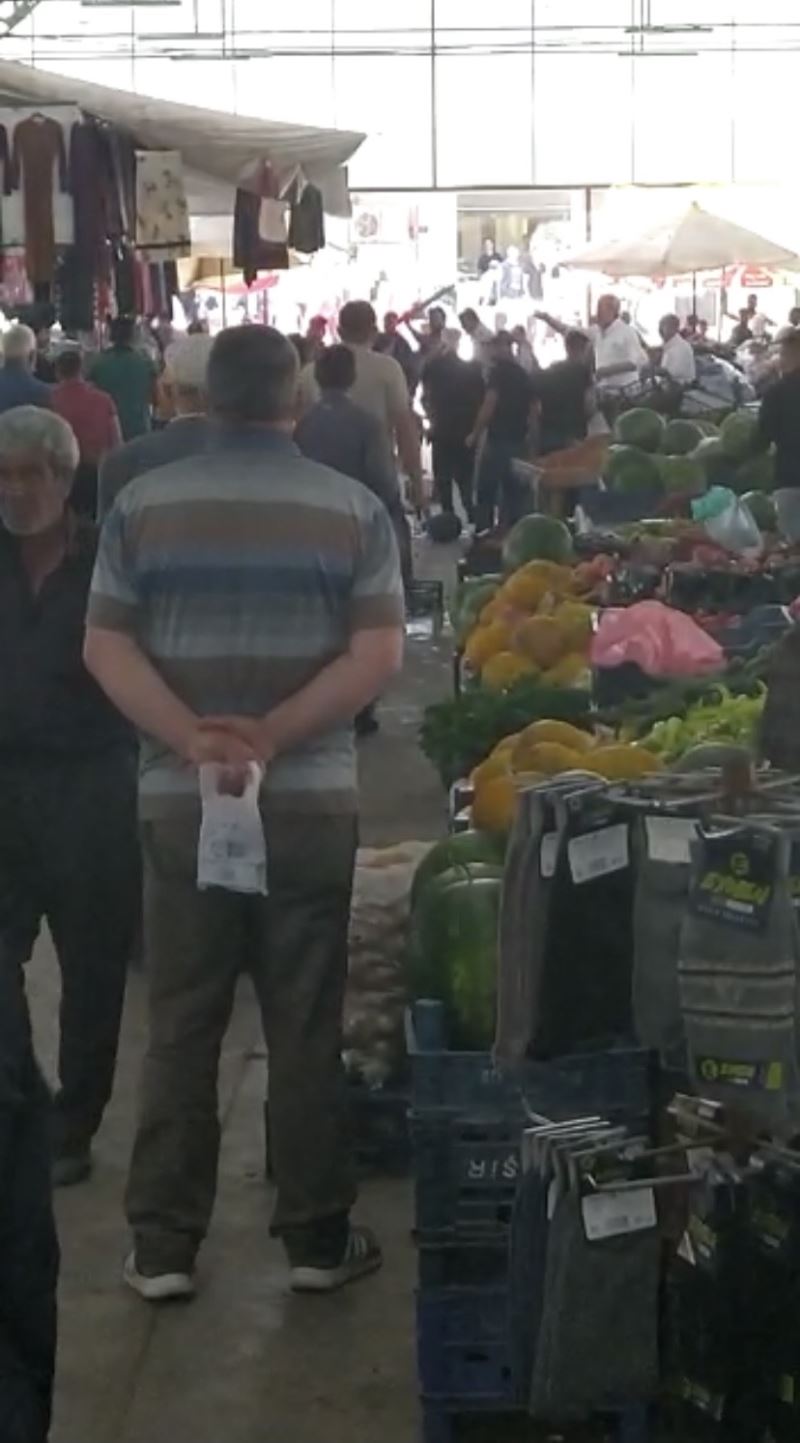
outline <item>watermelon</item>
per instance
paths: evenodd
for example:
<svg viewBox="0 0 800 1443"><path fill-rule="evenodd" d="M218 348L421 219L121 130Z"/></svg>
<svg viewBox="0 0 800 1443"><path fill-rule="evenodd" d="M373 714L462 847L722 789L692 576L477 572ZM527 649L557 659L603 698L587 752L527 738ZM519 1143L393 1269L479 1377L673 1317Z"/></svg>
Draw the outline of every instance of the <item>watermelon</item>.
<svg viewBox="0 0 800 1443"><path fill-rule="evenodd" d="M672 456L682 456L690 454L704 439L703 433L698 425L694 421L681 419L670 420L664 429L661 448L664 454Z"/></svg>
<svg viewBox="0 0 800 1443"><path fill-rule="evenodd" d="M765 448L760 436L757 416L751 412L742 410L734 413L727 417L722 424L720 432L724 454L734 462L742 462Z"/></svg>
<svg viewBox="0 0 800 1443"><path fill-rule="evenodd" d="M458 586L451 599L449 607L451 620L460 643L464 641L473 627L484 607L492 600L498 589L501 578L482 577L466 579Z"/></svg>
<svg viewBox="0 0 800 1443"><path fill-rule="evenodd" d="M655 452L660 449L664 430L664 421L661 415L649 408L637 407L623 413L618 417L614 427L614 440L620 444L633 447L646 452Z"/></svg>
<svg viewBox="0 0 800 1443"><path fill-rule="evenodd" d="M462 526L460 518L453 512L443 511L428 518L426 525L427 532L432 542L439 544L449 544L455 542L461 536Z"/></svg>
<svg viewBox="0 0 800 1443"><path fill-rule="evenodd" d="M533 560L544 560L559 564L570 564L573 559L572 541L569 531L563 522L554 517L534 513L519 520L507 535L503 544L503 562L506 572L513 572Z"/></svg>
<svg viewBox="0 0 800 1443"><path fill-rule="evenodd" d="M759 455L751 457L736 467L734 489L740 494L751 491L758 491L767 493L773 491L775 478L774 461L774 455L770 452L764 452Z"/></svg>
<svg viewBox="0 0 800 1443"><path fill-rule="evenodd" d="M746 504L761 532L775 532L778 528L776 507L772 498L764 492L759 490L747 491L742 496L742 502Z"/></svg>
<svg viewBox="0 0 800 1443"><path fill-rule="evenodd" d="M660 475L657 461L651 454L634 446L617 444L609 447L602 477L611 490L624 492L637 491L648 491L660 489Z"/></svg>
<svg viewBox="0 0 800 1443"><path fill-rule="evenodd" d="M418 865L413 878L411 890L411 905L413 909L418 899L434 879L456 867L476 863L502 867L505 849L503 840L485 833L469 830L448 837L434 845Z"/></svg>
<svg viewBox="0 0 800 1443"><path fill-rule="evenodd" d="M685 493L700 494L707 489L706 472L701 462L691 455L665 455L659 458L659 469L666 494L680 494Z"/></svg>
<svg viewBox="0 0 800 1443"><path fill-rule="evenodd" d="M479 875L469 867L441 874L421 898L416 909L412 955L412 985L414 997L434 997L445 1003L448 1019L448 1035L454 1048L488 1050L494 1040L498 958L497 945L502 884L502 875Z"/></svg>

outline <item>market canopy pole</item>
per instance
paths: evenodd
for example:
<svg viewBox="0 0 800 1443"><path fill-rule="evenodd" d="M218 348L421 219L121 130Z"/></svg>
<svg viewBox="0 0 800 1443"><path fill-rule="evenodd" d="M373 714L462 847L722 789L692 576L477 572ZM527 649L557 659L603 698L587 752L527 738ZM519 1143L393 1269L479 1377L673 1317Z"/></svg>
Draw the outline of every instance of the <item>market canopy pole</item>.
<svg viewBox="0 0 800 1443"><path fill-rule="evenodd" d="M633 276L660 277L692 274L737 264L750 264L776 268L800 269L800 256L760 235L712 213L693 202L675 217L650 228L636 237L595 244L563 260L561 264L568 267L597 271L617 279Z"/></svg>

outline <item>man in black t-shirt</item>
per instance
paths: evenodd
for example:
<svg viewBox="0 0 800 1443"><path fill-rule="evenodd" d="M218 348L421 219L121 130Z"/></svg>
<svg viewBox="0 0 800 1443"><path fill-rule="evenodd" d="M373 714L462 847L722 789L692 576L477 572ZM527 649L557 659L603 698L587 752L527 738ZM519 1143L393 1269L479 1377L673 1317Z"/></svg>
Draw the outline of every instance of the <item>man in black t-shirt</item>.
<svg viewBox="0 0 800 1443"><path fill-rule="evenodd" d="M445 332L446 349L428 363L423 374L423 404L430 423L432 446L432 459L436 498L444 511L453 512L453 483L457 486L468 521L473 519L473 481L475 458L474 446L466 441L472 431L484 396L485 388L482 372L478 364L462 361L457 354L459 332Z"/></svg>
<svg viewBox="0 0 800 1443"><path fill-rule="evenodd" d="M592 350L589 336L578 330L569 330L565 337L566 359L536 373L533 379L534 392L539 405L539 452L545 454L562 449L585 439L592 383Z"/></svg>
<svg viewBox="0 0 800 1443"><path fill-rule="evenodd" d="M776 449L775 462L775 490L800 487L800 331L789 331L782 337L780 355L781 378L767 390L762 400L759 418L760 435L766 445L774 444Z"/></svg>
<svg viewBox="0 0 800 1443"><path fill-rule="evenodd" d="M490 529L495 523L498 507L501 526L511 526L524 512L525 490L514 476L513 462L524 455L527 446L534 395L532 380L514 359L512 337L506 332L500 332L494 340L491 353L492 360L485 397L467 444L476 445L485 438L478 465L476 523L478 530Z"/></svg>

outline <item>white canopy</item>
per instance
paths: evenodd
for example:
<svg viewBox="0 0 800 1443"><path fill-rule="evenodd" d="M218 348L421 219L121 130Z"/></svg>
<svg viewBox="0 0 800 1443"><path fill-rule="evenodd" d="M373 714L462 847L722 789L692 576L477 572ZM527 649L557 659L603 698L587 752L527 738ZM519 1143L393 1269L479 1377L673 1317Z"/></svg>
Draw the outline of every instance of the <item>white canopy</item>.
<svg viewBox="0 0 800 1443"><path fill-rule="evenodd" d="M753 232L705 210L693 202L675 217L652 228L638 237L596 244L564 260L563 265L600 272L616 279L631 276L672 276L717 269L731 265L746 264L780 268L800 268L800 259L796 254Z"/></svg>
<svg viewBox="0 0 800 1443"><path fill-rule="evenodd" d="M352 156L365 137L360 133L272 122L152 98L58 75L13 62L0 61L0 96L10 103L41 104L71 103L132 133L143 148L179 150L188 169L234 188L254 163L266 158L280 171L301 165L307 177L322 188L327 208L334 214L341 210L328 199L345 191L340 170ZM197 209L207 212L208 204L201 202ZM191 183L188 187L190 210L192 204Z"/></svg>

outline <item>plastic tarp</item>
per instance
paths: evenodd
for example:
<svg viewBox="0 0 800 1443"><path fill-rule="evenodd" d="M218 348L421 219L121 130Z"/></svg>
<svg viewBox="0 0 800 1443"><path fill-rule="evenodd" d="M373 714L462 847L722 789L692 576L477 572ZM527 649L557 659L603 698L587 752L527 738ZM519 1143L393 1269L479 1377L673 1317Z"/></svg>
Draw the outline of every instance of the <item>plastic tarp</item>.
<svg viewBox="0 0 800 1443"><path fill-rule="evenodd" d="M83 110L132 133L142 148L180 150L186 169L233 189L260 160L267 159L281 172L300 166L308 178L320 187L329 214L348 214L346 176L342 169L365 138L361 133L265 121L148 97L48 72L14 62L0 61L0 95L25 104L74 103ZM191 181L187 186L190 209L208 213L207 199L194 206Z"/></svg>

